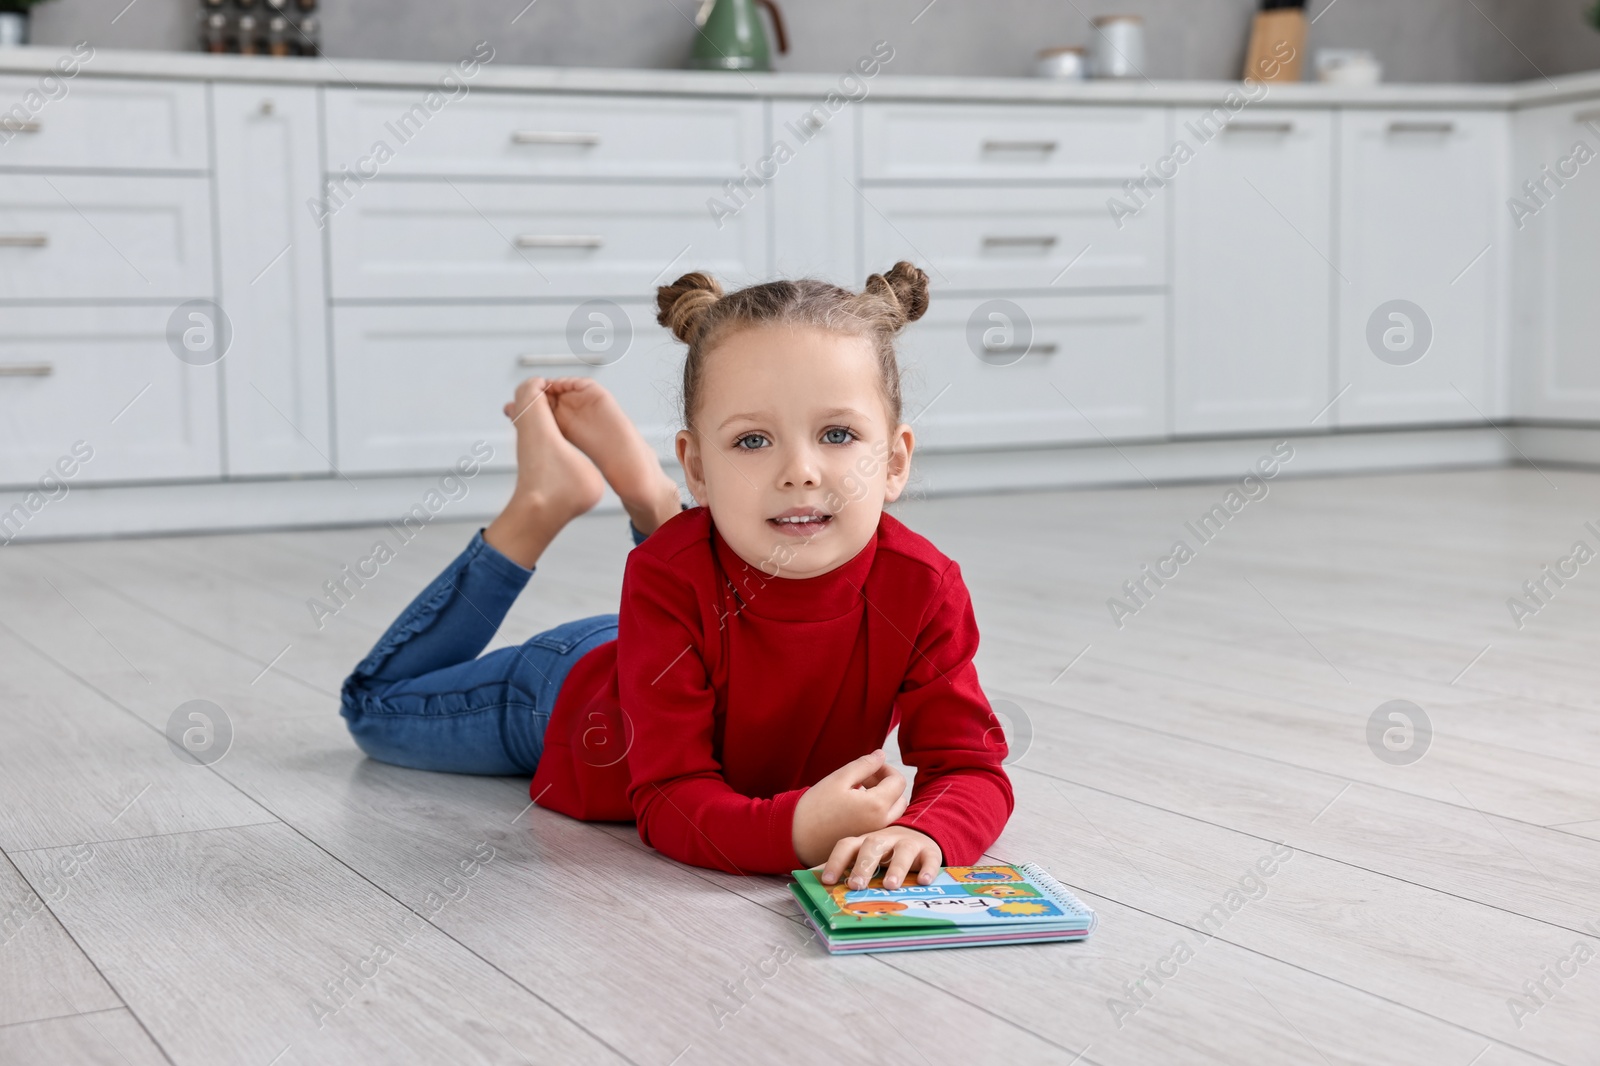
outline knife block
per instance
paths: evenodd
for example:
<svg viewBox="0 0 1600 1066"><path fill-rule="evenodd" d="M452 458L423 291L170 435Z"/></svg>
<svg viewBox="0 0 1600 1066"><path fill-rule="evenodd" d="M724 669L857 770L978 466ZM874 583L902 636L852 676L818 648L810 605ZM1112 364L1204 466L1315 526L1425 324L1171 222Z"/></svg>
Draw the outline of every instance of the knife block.
<svg viewBox="0 0 1600 1066"><path fill-rule="evenodd" d="M1280 8L1256 13L1246 59L1243 77L1264 82L1297 82L1302 80L1307 31L1307 22L1303 8Z"/></svg>

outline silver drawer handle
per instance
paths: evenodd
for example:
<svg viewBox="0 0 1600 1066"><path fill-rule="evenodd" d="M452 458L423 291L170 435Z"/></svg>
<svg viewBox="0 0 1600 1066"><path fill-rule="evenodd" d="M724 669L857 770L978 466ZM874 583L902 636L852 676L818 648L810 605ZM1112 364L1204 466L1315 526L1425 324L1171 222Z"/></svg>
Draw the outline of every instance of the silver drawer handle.
<svg viewBox="0 0 1600 1066"><path fill-rule="evenodd" d="M520 248L600 248L603 244L603 237L598 235L546 235L525 234L515 237L516 246Z"/></svg>
<svg viewBox="0 0 1600 1066"><path fill-rule="evenodd" d="M19 233L17 234L0 234L0 247L44 248L48 245L48 235L43 233Z"/></svg>
<svg viewBox="0 0 1600 1066"><path fill-rule="evenodd" d="M985 236L982 240L984 247L1002 247L1035 246L1046 248L1050 247L1057 243L1058 237L1051 235L1041 235L1039 236Z"/></svg>
<svg viewBox="0 0 1600 1066"><path fill-rule="evenodd" d="M1389 124L1388 129L1389 133L1429 133L1446 134L1454 132L1456 128L1456 123L1449 121L1394 121Z"/></svg>
<svg viewBox="0 0 1600 1066"><path fill-rule="evenodd" d="M15 133L37 133L41 131L41 124L36 121L24 121L9 117L0 117L0 132Z"/></svg>
<svg viewBox="0 0 1600 1066"><path fill-rule="evenodd" d="M1576 113L1573 118L1575 122L1587 124L1600 119L1600 109L1592 109Z"/></svg>
<svg viewBox="0 0 1600 1066"><path fill-rule="evenodd" d="M992 139L983 141L983 152L1032 152L1049 153L1055 151L1058 145L1058 141L1050 140L1002 140Z"/></svg>
<svg viewBox="0 0 1600 1066"><path fill-rule="evenodd" d="M597 364L574 354L564 353L549 354L539 353L526 353L518 356L518 365L522 367L583 366L593 367Z"/></svg>
<svg viewBox="0 0 1600 1066"><path fill-rule="evenodd" d="M31 363L0 364L0 377L42 377L51 375L53 371L53 364L46 362Z"/></svg>
<svg viewBox="0 0 1600 1066"><path fill-rule="evenodd" d="M1058 346L1054 341L1023 346L1017 345L1002 347L984 347L984 355L999 356L1013 355L1020 356L1034 354L1046 356L1056 354Z"/></svg>
<svg viewBox="0 0 1600 1066"><path fill-rule="evenodd" d="M1293 122L1243 121L1237 120L1227 124L1223 129L1229 132L1253 132L1286 134L1294 132L1295 127Z"/></svg>
<svg viewBox="0 0 1600 1066"><path fill-rule="evenodd" d="M511 143L527 145L535 144L548 145L597 145L601 139L600 134L592 132L578 132L519 130L511 134Z"/></svg>

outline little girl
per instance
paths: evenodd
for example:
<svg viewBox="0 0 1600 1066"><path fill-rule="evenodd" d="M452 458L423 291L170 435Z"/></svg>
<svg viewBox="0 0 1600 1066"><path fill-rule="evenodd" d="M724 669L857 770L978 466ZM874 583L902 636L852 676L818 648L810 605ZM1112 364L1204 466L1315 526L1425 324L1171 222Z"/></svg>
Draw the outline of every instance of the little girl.
<svg viewBox="0 0 1600 1066"><path fill-rule="evenodd" d="M534 802L581 820L636 820L641 840L678 861L738 873L782 874L823 863L822 881L860 887L883 865L885 886L898 887L913 870L927 884L941 865L975 864L1000 833L1013 807L1003 735L978 682L973 660L979 635L959 566L883 510L906 486L914 440L903 421L894 337L928 307L927 276L903 261L856 294L816 280L776 281L724 294L715 279L693 272L658 290L658 321L688 345L676 454L698 507L685 509L653 451L605 389L590 378L529 379L504 410L516 425L518 476L510 503L405 610L343 684L342 712L359 747L374 759L420 769L483 774L530 774ZM627 558L619 613L574 621L479 657L556 534L602 496L603 480L621 497L636 546ZM881 745L897 723L903 761L916 769L914 790L886 760Z"/></svg>

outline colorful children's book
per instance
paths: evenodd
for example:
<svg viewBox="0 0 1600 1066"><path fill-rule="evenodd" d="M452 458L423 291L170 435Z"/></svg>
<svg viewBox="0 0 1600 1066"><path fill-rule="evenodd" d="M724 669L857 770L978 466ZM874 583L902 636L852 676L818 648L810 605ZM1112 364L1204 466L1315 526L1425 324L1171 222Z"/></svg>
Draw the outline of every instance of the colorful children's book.
<svg viewBox="0 0 1600 1066"><path fill-rule="evenodd" d="M1096 915L1059 882L1035 863L942 868L931 884L918 884L914 877L897 889L884 889L880 873L861 889L849 889L844 881L824 886L813 869L796 870L790 889L829 953L859 953L1027 942L1080 940L1088 936L1096 924Z"/></svg>

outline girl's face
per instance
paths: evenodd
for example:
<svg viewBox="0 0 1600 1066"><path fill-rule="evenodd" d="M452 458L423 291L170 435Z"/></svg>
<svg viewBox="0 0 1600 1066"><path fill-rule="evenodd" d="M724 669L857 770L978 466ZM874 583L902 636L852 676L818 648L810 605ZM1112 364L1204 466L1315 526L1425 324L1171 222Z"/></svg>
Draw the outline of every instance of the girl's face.
<svg viewBox="0 0 1600 1066"><path fill-rule="evenodd" d="M884 504L898 498L907 480L914 437L908 424L889 425L876 356L868 340L804 327L751 327L726 336L706 357L693 425L676 436L677 455L694 499L708 508L719 534L746 563L769 575L799 579L825 574L853 558L875 534Z"/></svg>

